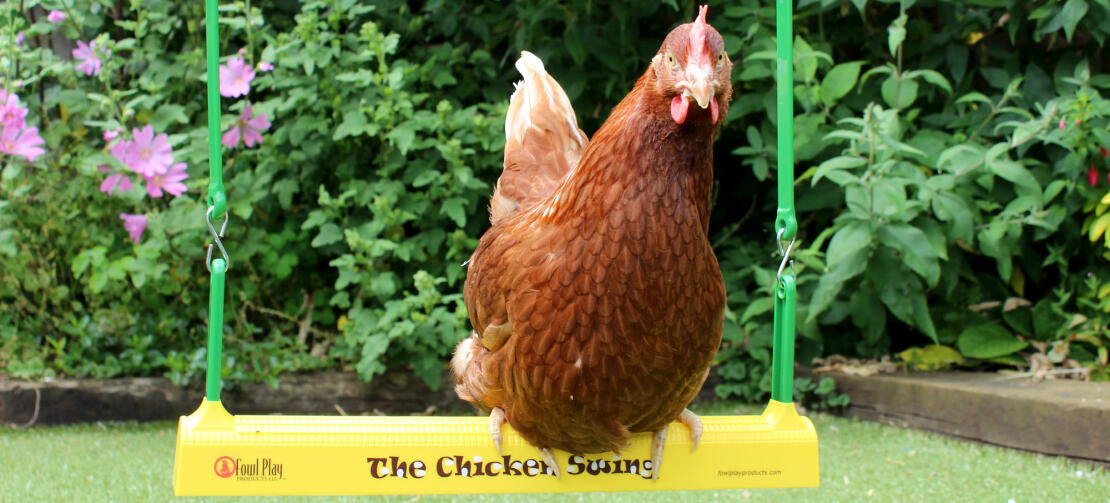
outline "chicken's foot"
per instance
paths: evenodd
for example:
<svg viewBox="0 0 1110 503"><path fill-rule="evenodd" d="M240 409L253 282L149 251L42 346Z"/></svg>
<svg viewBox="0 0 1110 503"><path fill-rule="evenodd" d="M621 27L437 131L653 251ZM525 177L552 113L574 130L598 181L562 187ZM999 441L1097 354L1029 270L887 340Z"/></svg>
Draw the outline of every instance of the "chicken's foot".
<svg viewBox="0 0 1110 503"><path fill-rule="evenodd" d="M688 409L684 409L677 419L680 422L686 425L690 430L690 434L692 441L691 451L695 451L698 446L703 432L703 427L699 417Z"/></svg>
<svg viewBox="0 0 1110 503"><path fill-rule="evenodd" d="M561 472L558 464L556 461L552 452L549 448L537 448L542 459L545 464L550 467L554 475L557 479L561 479Z"/></svg>
<svg viewBox="0 0 1110 503"><path fill-rule="evenodd" d="M489 426L491 437L498 453L500 456L502 453L501 445L502 441L501 425L505 422L505 411L499 407L494 407L491 412L489 418Z"/></svg>
<svg viewBox="0 0 1110 503"><path fill-rule="evenodd" d="M658 480L659 476L664 447L666 439L668 426L664 425L661 429L656 431L653 435L652 450L652 480ZM689 428L692 442L691 452L699 446L703 430L703 427L699 417L688 409L684 409L677 419L680 422L684 424Z"/></svg>
<svg viewBox="0 0 1110 503"><path fill-rule="evenodd" d="M665 443L666 439L668 426L665 425L653 434L652 449L652 480L657 482L660 472L660 467Z"/></svg>

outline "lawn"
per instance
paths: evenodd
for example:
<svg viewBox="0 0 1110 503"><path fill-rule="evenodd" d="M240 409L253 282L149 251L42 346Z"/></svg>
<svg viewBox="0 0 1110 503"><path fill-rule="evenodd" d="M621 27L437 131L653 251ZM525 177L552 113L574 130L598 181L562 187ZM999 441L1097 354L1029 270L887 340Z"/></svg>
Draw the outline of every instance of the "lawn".
<svg viewBox="0 0 1110 503"><path fill-rule="evenodd" d="M744 491L671 492L500 496L383 497L381 501L616 501L642 503L658 501L871 501L1076 502L1110 502L1110 473L1106 469L1062 459L965 442L929 434L815 413L810 415L819 430L821 461L821 488ZM159 422L147 424L126 424L43 427L22 430L0 427L0 501L37 502L41 501L84 502L207 501L193 498L173 498L171 480L176 422ZM716 403L697 408L701 414L756 413L760 408L726 403ZM312 502L339 501L366 501L366 498L336 498L311 498ZM251 497L250 501L269 501L277 499ZM310 498L290 498L281 501L306 501Z"/></svg>

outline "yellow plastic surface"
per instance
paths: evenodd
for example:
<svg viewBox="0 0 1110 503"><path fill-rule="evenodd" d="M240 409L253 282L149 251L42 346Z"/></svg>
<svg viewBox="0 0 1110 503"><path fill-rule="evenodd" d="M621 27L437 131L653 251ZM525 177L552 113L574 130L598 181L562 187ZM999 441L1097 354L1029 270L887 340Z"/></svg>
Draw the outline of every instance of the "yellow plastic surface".
<svg viewBox="0 0 1110 503"><path fill-rule="evenodd" d="M659 481L651 481L650 434L638 434L619 460L611 453L576 456L554 450L563 473L561 480L547 473L536 449L525 442L507 423L503 428L503 452L499 456L490 439L485 417L231 416L219 402L204 402L195 414L180 419L176 448L173 483L176 495L320 495L508 493L716 489L818 486L818 439L810 419L798 415L792 403L771 402L761 416L702 416L704 431L700 446L692 453L688 427L678 423L670 424Z"/></svg>

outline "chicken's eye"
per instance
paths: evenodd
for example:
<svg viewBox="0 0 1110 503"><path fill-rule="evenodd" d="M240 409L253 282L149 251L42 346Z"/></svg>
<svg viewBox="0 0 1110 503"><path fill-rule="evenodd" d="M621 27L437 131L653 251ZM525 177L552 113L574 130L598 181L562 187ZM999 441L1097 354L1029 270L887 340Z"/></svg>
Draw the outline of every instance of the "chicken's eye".
<svg viewBox="0 0 1110 503"><path fill-rule="evenodd" d="M666 57L667 62L669 66L670 66L672 70L677 70L678 68L678 63L676 59L673 54L668 53Z"/></svg>
<svg viewBox="0 0 1110 503"><path fill-rule="evenodd" d="M723 50L718 56L717 61L717 65L718 67L722 66L725 59L725 53Z"/></svg>

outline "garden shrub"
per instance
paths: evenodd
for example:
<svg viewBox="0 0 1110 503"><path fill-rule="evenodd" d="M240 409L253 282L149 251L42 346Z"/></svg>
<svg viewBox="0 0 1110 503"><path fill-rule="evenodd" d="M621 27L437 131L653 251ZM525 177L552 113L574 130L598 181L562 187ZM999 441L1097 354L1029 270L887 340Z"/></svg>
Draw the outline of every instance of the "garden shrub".
<svg viewBox="0 0 1110 503"><path fill-rule="evenodd" d="M799 362L834 353L873 357L899 352L908 365L1004 366L1050 371L1081 366L1094 378L1107 378L1109 304L1107 162L1109 106L1100 94L1110 83L1097 57L1110 29L1110 7L1095 1L882 2L797 1L795 21L795 147L798 201ZM500 170L504 114L519 49L533 50L568 91L586 132L592 132L632 84L671 26L693 18L693 2L557 2L477 3L329 0L300 2L221 2L221 26L224 159L230 221L225 242L231 255L225 325L225 381L269 380L288 372L343 366L369 379L390 367L409 367L435 387L454 343L470 332L461 296L465 262L487 224L487 198ZM0 5L0 64L6 96L17 96L24 118L23 154L0 153L0 373L19 377L165 375L183 384L202 376L207 312L205 197L207 182L202 3L32 1ZM770 392L771 298L778 261L771 225L775 207L774 7L768 2L744 0L711 9L710 22L722 32L734 63L736 96L716 147L718 183L710 235L730 292L717 394L761 401ZM827 381L798 380L796 390L830 406L845 403Z"/></svg>

